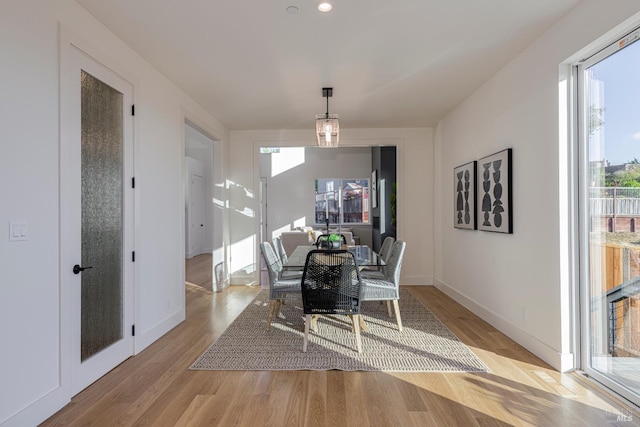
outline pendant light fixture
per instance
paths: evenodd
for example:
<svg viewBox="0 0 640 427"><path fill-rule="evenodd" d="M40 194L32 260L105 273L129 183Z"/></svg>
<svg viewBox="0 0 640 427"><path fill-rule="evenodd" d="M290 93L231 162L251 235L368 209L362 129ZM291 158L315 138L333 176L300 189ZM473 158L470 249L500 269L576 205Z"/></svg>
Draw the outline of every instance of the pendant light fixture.
<svg viewBox="0 0 640 427"><path fill-rule="evenodd" d="M332 97L332 88L322 88L322 93L323 97L327 98L327 110L325 114L320 114L316 115L316 126L317 142L320 147L337 147L339 140L339 123L337 114L329 114L329 97Z"/></svg>

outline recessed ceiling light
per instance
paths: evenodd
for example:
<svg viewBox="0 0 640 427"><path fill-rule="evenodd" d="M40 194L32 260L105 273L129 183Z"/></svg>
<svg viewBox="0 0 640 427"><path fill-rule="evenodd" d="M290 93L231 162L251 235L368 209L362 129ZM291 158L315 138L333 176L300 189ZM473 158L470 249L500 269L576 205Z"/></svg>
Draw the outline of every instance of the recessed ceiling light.
<svg viewBox="0 0 640 427"><path fill-rule="evenodd" d="M286 9L286 11L290 14L294 14L298 13L299 9L297 6L288 6Z"/></svg>
<svg viewBox="0 0 640 427"><path fill-rule="evenodd" d="M317 7L319 11L324 12L328 12L332 10L332 5L328 2L320 2Z"/></svg>

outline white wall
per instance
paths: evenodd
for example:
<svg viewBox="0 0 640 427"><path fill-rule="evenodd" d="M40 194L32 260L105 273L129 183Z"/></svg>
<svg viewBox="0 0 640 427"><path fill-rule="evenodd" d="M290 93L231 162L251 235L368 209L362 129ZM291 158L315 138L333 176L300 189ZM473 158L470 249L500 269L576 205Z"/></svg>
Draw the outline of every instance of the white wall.
<svg viewBox="0 0 640 427"><path fill-rule="evenodd" d="M182 184L184 123L186 115L221 140L229 138L226 129L105 28L73 0L4 0L0 9L0 62L3 70L0 85L0 126L2 130L0 151L0 229L8 230L9 220L23 220L29 223L29 241L10 243L3 232L0 237L0 334L2 341L0 372L0 425L34 425L46 418L70 400L68 360L62 359L70 344L62 329L60 303L65 294L65 283L60 283L59 246L59 105L60 67L59 24L100 52L98 59L107 64L117 64L136 78L134 93L136 101L135 135L136 211L136 351L140 351L184 318L184 204Z"/></svg>
<svg viewBox="0 0 640 427"><path fill-rule="evenodd" d="M284 231L288 231L300 226L315 226L315 179L319 178L366 179L371 177L371 149L367 147L342 147L334 149L328 149L313 147L283 147L279 153L267 154L261 154L261 175L267 178L269 199L268 214L268 240ZM367 241L371 240L370 236Z"/></svg>
<svg viewBox="0 0 640 427"><path fill-rule="evenodd" d="M434 208L433 199L434 178L433 135L430 128L409 129L341 129L340 146L358 146L395 145L397 149L398 208L398 238L408 242L402 269L402 283L410 285L431 285L433 277L434 242L433 219ZM230 135L229 168L229 197L230 202L229 219L231 264L230 269L232 283L239 284L258 282L256 269L259 229L259 179L260 170L259 147L292 147L315 146L313 122L310 121L309 130L287 131L232 131Z"/></svg>
<svg viewBox="0 0 640 427"><path fill-rule="evenodd" d="M436 285L470 308L556 368L562 370L573 369L572 292L568 253L568 194L567 155L570 143L564 130L566 111L561 111L559 105L567 96L562 63L640 9L638 1L610 1L585 0L446 117L436 129L436 211ZM513 197L514 235L453 229L453 168L509 147L513 148Z"/></svg>

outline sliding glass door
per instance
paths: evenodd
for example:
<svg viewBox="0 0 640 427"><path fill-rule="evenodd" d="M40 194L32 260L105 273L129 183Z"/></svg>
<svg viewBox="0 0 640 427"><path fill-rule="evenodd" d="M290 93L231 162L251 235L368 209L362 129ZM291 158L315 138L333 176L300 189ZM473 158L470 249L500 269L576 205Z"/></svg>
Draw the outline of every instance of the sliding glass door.
<svg viewBox="0 0 640 427"><path fill-rule="evenodd" d="M640 35L635 31L582 63L578 68L581 126L579 127L581 160L580 194L581 228L581 275L582 367L591 376L637 404L640 396L640 43L634 43Z"/></svg>

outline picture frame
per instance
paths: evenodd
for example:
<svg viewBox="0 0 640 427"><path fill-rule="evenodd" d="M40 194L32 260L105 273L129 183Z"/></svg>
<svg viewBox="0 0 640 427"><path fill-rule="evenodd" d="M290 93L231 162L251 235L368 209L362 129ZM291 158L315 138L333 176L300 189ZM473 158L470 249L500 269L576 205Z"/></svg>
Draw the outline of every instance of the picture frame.
<svg viewBox="0 0 640 427"><path fill-rule="evenodd" d="M477 186L476 182L477 172L477 162L473 161L454 168L454 227L460 229L477 230L477 225L476 194Z"/></svg>
<svg viewBox="0 0 640 427"><path fill-rule="evenodd" d="M484 231L513 234L512 185L512 149L508 148L478 160L477 171L477 178L479 187L478 202L478 229Z"/></svg>
<svg viewBox="0 0 640 427"><path fill-rule="evenodd" d="M378 188L377 173L377 169L372 170L371 181L371 204L372 208L377 208L378 206Z"/></svg>

